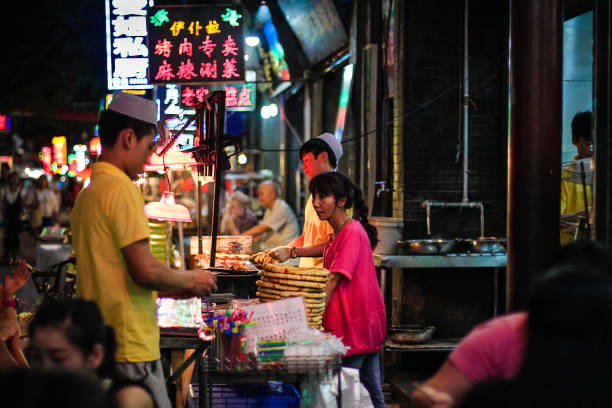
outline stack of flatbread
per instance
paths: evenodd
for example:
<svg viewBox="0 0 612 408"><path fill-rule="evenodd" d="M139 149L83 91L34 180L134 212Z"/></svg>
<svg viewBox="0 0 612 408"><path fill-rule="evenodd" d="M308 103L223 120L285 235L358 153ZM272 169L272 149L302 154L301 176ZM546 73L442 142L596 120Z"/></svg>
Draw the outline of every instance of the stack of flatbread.
<svg viewBox="0 0 612 408"><path fill-rule="evenodd" d="M256 282L258 289L257 295L262 302L278 300L293 297L299 296L303 297L307 310L307 316L310 326L317 329L322 329L322 325L323 313L325 305L325 290L329 273L328 269L318 268L309 268L284 265L267 264L263 266L262 275L262 279Z"/></svg>

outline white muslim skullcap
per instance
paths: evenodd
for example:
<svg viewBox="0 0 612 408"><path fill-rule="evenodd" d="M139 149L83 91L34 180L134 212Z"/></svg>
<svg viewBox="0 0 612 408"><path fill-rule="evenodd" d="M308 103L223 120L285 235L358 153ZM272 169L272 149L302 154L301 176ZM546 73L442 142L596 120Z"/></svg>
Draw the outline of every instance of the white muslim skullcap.
<svg viewBox="0 0 612 408"><path fill-rule="evenodd" d="M157 105L154 101L125 92L119 92L114 94L111 102L108 107L108 109L124 115L156 126L157 124Z"/></svg>
<svg viewBox="0 0 612 408"><path fill-rule="evenodd" d="M334 153L338 162L340 158L341 158L343 154L343 150L341 144L335 136L330 133L324 133L317 137L326 142Z"/></svg>

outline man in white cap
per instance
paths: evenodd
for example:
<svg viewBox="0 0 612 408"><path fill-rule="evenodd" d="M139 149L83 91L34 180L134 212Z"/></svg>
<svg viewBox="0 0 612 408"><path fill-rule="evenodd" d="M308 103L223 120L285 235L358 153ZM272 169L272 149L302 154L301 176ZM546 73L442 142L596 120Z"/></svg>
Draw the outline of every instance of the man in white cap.
<svg viewBox="0 0 612 408"><path fill-rule="evenodd" d="M286 261L290 258L300 257L300 267L323 267L322 255L325 244L329 238L329 234L333 234L333 229L327 221L320 220L313 208L312 201L312 196L310 196L305 207L303 234L286 246L274 248L268 252L271 257L281 262ZM335 171L338 160L342 157L343 151L341 144L335 136L330 133L324 133L317 137L309 140L302 145L299 152L302 163L302 167L309 180L323 172Z"/></svg>
<svg viewBox="0 0 612 408"><path fill-rule="evenodd" d="M144 213L144 200L138 187L132 182L142 170L144 165L155 148L157 106L152 100L121 92L115 95L109 107L100 114L99 133L103 149L100 159L93 166L90 186L79 194L70 217L78 270L77 289L79 296L97 302L107 324L114 328L117 342L117 370L128 380L144 383L151 391L158 407L171 407L165 384L160 360L159 331L156 316L156 296L206 296L216 289L215 276L207 271L186 271L172 270L156 260L151 253L149 243L149 229Z"/></svg>

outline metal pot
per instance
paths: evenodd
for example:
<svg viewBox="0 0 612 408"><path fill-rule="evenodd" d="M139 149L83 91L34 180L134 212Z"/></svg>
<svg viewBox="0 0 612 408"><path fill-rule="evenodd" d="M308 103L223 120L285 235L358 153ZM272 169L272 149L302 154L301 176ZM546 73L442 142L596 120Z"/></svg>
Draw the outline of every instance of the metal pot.
<svg viewBox="0 0 612 408"><path fill-rule="evenodd" d="M504 239L493 237L481 237L471 242L473 246L475 251L481 253L506 253L506 239Z"/></svg>
<svg viewBox="0 0 612 408"><path fill-rule="evenodd" d="M399 250L401 254L414 255L441 255L449 252L453 249L455 242L454 240L433 239L423 239L419 240L414 240L398 241Z"/></svg>
<svg viewBox="0 0 612 408"><path fill-rule="evenodd" d="M420 344L428 342L433 337L436 327L434 326L404 325L390 326L388 330L390 340L395 343L402 344Z"/></svg>

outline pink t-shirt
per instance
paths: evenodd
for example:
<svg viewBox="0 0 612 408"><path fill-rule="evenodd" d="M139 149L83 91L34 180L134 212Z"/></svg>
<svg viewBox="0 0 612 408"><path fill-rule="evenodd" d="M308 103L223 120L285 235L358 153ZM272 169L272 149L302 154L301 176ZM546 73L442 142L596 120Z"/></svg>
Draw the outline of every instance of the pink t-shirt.
<svg viewBox="0 0 612 408"><path fill-rule="evenodd" d="M473 383L493 378L508 379L515 377L522 364L525 350L527 331L527 312L517 312L492 319L475 327L461 342L449 357L450 361Z"/></svg>
<svg viewBox="0 0 612 408"><path fill-rule="evenodd" d="M350 347L345 356L357 354L367 354L377 352L382 348L386 335L386 318L385 307L378 283L369 239L360 222L352 220L343 227L335 238L331 235L324 251L324 267L332 273L340 273L342 277L332 296L324 314L323 325L326 331L330 332L342 340L345 345Z"/></svg>

